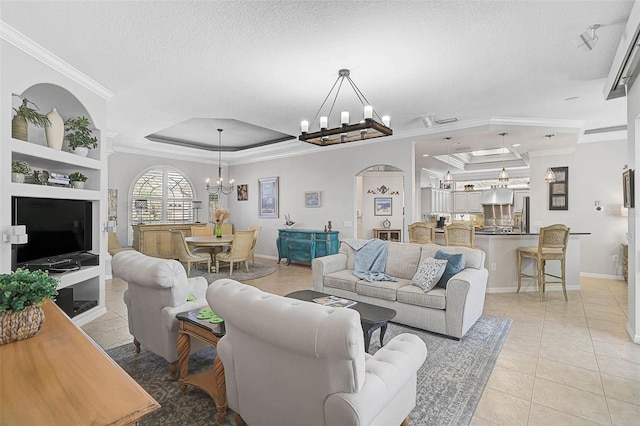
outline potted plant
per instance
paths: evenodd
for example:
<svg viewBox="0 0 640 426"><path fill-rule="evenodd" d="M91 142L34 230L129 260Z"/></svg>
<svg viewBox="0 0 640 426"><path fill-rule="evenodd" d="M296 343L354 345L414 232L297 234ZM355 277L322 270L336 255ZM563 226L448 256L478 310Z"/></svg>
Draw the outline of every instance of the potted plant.
<svg viewBox="0 0 640 426"><path fill-rule="evenodd" d="M18 139L26 141L28 140L28 123L38 127L45 127L50 125L50 121L46 115L39 113L37 105L25 98L22 98L22 104L17 108L13 108L16 114L12 121L12 137ZM28 106L32 104L34 108Z"/></svg>
<svg viewBox="0 0 640 426"><path fill-rule="evenodd" d="M44 320L44 313L41 308L42 303L47 299L53 299L57 294L58 279L51 277L47 273L40 270L32 271L18 268L14 273L0 275L0 344L8 343L30 337L38 333Z"/></svg>
<svg viewBox="0 0 640 426"><path fill-rule="evenodd" d="M66 135L65 135L64 140L68 142L69 149L75 153L82 156L86 156L90 148L97 148L97 138L93 136L89 128L90 122L88 118L82 116L74 119L67 119L64 123Z"/></svg>
<svg viewBox="0 0 640 426"><path fill-rule="evenodd" d="M83 189L84 185L88 178L83 174L80 172L75 172L71 174L70 173L69 177L72 187L79 189Z"/></svg>
<svg viewBox="0 0 640 426"><path fill-rule="evenodd" d="M25 179L25 175L32 173L28 162L15 160L16 161L12 161L12 182L23 183Z"/></svg>

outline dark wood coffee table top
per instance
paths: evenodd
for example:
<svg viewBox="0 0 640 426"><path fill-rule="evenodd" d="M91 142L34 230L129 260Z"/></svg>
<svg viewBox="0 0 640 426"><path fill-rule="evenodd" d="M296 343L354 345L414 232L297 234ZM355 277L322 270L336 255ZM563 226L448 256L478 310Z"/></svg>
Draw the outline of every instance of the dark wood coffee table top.
<svg viewBox="0 0 640 426"><path fill-rule="evenodd" d="M385 322L391 320L397 315L395 310L362 302L358 301L355 305L349 307L349 309L353 309L360 313L361 322L366 323L372 323ZM312 302L313 302L313 299L329 296L330 295L312 290L301 290L287 294L286 297Z"/></svg>
<svg viewBox="0 0 640 426"><path fill-rule="evenodd" d="M224 322L218 323L212 323L207 320L202 320L197 318L198 315L203 308L193 310L176 314L176 318L181 321L185 321L191 324L195 325L213 333L216 337L221 337L225 335L225 326Z"/></svg>

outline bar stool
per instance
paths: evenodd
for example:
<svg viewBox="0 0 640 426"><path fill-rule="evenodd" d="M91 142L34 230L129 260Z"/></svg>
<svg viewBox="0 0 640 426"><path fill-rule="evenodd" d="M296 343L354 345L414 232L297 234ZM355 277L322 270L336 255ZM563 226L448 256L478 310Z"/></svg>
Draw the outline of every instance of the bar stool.
<svg viewBox="0 0 640 426"><path fill-rule="evenodd" d="M570 228L562 224L554 224L540 229L539 239L539 243L537 247L521 247L517 249L518 255L518 287L517 292L519 292L521 287L521 277L526 277L536 279L540 298L542 302L546 283L561 283L564 295L565 301L568 301L566 289L566 270L565 266L566 250L569 236ZM522 273L522 264L523 258L536 259L537 275L530 275ZM546 273L545 269L547 260L559 260L561 263L561 276ZM550 277L558 279L560 281L547 281L546 277Z"/></svg>
<svg viewBox="0 0 640 426"><path fill-rule="evenodd" d="M474 248L475 242L475 227L461 222L455 222L445 227L444 228L445 245L450 246L464 246Z"/></svg>
<svg viewBox="0 0 640 426"><path fill-rule="evenodd" d="M408 225L409 243L430 244L435 244L435 223L416 222Z"/></svg>

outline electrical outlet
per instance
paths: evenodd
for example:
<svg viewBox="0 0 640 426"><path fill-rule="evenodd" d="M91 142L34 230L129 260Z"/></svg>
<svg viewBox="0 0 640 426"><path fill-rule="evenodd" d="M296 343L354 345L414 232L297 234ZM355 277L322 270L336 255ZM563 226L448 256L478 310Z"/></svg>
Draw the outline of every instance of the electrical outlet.
<svg viewBox="0 0 640 426"><path fill-rule="evenodd" d="M618 262L619 260L619 259L618 255L613 255L612 257L612 261L614 262Z"/></svg>
<svg viewBox="0 0 640 426"><path fill-rule="evenodd" d="M491 263L491 271L496 271L496 263Z"/></svg>

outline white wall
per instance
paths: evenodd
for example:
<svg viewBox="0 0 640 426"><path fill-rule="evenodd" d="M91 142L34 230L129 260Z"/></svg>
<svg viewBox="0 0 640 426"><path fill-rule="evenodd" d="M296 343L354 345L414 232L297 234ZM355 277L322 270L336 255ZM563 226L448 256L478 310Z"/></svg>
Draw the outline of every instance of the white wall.
<svg viewBox="0 0 640 426"><path fill-rule="evenodd" d="M621 258L621 243L626 242L627 218L621 216L620 209L623 201L622 194L622 168L627 163L626 140L578 144L572 154L532 158L531 165L530 195L532 232L537 221L542 223L543 227L556 223L563 223L570 227L572 232L590 232L590 236L581 237L581 273L612 277L622 277L621 262L612 262L612 256L617 255ZM548 185L544 178L547 167L565 167L569 167L569 180L568 185L569 207L567 211L548 210ZM595 211L595 201L599 201L604 208L600 213Z"/></svg>
<svg viewBox="0 0 640 426"><path fill-rule="evenodd" d="M403 174L396 172L369 172L363 176L362 201L362 226L361 231L358 235L359 238L369 239L373 238L373 228L383 228L383 223L387 218L391 223L390 228L397 229L404 229L403 197ZM375 198L387 197L392 199L392 211L390 216L376 216L374 212L374 206ZM385 194L379 193L375 194L367 192L370 191L377 192L377 190L383 186L387 187L390 191ZM398 192L398 194L390 194L393 192Z"/></svg>

